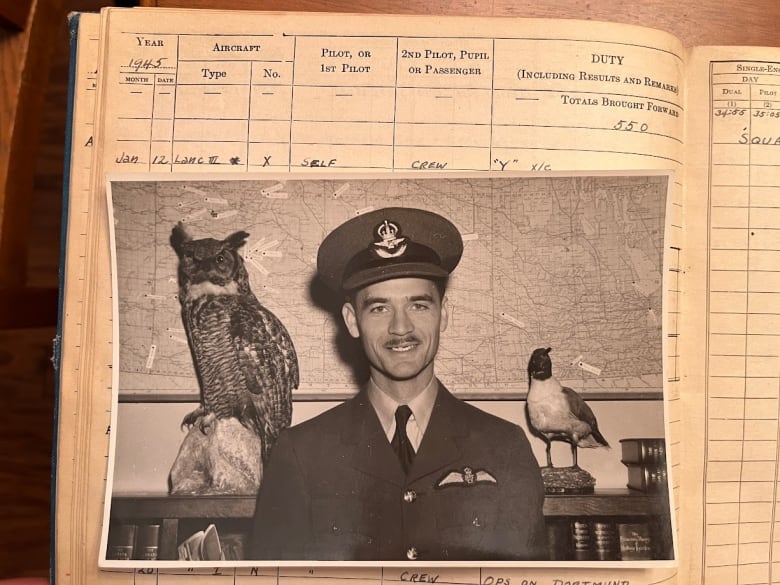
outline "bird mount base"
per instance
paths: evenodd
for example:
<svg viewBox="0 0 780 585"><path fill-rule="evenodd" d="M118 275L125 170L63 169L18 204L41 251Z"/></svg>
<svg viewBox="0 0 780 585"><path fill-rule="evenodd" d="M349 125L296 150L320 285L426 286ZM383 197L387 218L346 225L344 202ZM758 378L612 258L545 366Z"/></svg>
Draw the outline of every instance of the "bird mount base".
<svg viewBox="0 0 780 585"><path fill-rule="evenodd" d="M596 480L590 473L578 467L573 466L564 468L548 467L541 467L541 473L546 495L570 495L593 494Z"/></svg>
<svg viewBox="0 0 780 585"><path fill-rule="evenodd" d="M256 496L261 482L263 469L261 440L254 432L246 428L236 418L226 418L213 420L206 431L202 430L198 423L193 424L184 439L169 474L169 494L174 495L243 495Z"/></svg>

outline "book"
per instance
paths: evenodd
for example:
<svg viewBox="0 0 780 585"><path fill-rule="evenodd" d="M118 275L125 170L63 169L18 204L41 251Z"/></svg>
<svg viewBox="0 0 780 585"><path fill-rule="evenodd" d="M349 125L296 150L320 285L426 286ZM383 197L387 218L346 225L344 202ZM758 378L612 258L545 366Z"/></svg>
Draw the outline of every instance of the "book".
<svg viewBox="0 0 780 585"><path fill-rule="evenodd" d="M639 560L652 558L652 540L650 534L649 526L645 523L620 523L617 528L618 532L620 551L621 558L625 560Z"/></svg>
<svg viewBox="0 0 780 585"><path fill-rule="evenodd" d="M135 558L134 554L137 526L134 524L121 524L111 531L111 538L108 544L107 557L114 560L131 560Z"/></svg>
<svg viewBox="0 0 780 585"><path fill-rule="evenodd" d="M590 523L587 519L576 519L571 522L572 537L572 541L574 552L574 560L581 561L588 561L595 559L595 546L593 540L593 535Z"/></svg>
<svg viewBox="0 0 780 585"><path fill-rule="evenodd" d="M768 582L771 571L778 417L776 196L780 191L777 168L779 48L684 47L680 40L661 31L608 23L506 19L128 10L106 9L99 18L83 14L78 20L66 247L60 373L55 572L60 583L144 578L99 569L105 479L109 445L122 430L110 424L120 407L138 422L151 404L173 421L197 399L197 389L187 388L179 394L140 386L120 399L112 392L113 341L107 175L138 173L135 181L158 181L160 173L289 173L393 173L406 172L473 173L642 172L673 171L668 220L663 314L647 309L645 320L663 327L664 361L661 389L649 383L644 394L634 382L630 401L618 397L621 387L600 385L604 365L576 352L568 357L584 395L623 439L659 436L652 430L620 427L621 412L634 425L646 411L664 411L670 492L676 524L661 540L679 544L660 564L620 569L622 561L586 561L558 566L485 568L481 579L603 580L603 566L634 583ZM588 459L598 485L626 479L618 453ZM658 546L631 522L616 524L622 559L626 530L638 557ZM252 517L251 500L237 498L203 512L240 520ZM502 414L523 403L524 391L520 383L503 399L492 394L479 406ZM310 575L351 576L353 571L381 582L381 570L315 567ZM141 485L126 483L142 507L158 496L162 508L173 505L163 492L141 497L150 480L142 474ZM460 582L481 582L466 568L441 568ZM218 203L181 212L187 214L221 215ZM495 319L518 329L519 315L498 313ZM349 393L341 387L320 403L337 403ZM383 577L402 580L403 568L387 567ZM250 567L229 565L231 578L249 574ZM161 546L172 520L161 514ZM294 408L300 413L313 402L300 400ZM176 570L158 561L155 571ZM649 296L640 277L636 288Z"/></svg>
<svg viewBox="0 0 780 585"><path fill-rule="evenodd" d="M157 560L159 551L159 542L160 524L146 524L138 526L134 554L134 558L147 561L152 560Z"/></svg>
<svg viewBox="0 0 780 585"><path fill-rule="evenodd" d="M138 560L157 560L158 556L160 524L147 524L141 525L122 523L116 523L109 532L111 536L108 542L106 555L108 559L125 561Z"/></svg>
<svg viewBox="0 0 780 585"><path fill-rule="evenodd" d="M646 491L667 490L668 478L666 460L666 447L664 439L654 438L621 439L622 456L621 461L626 466L628 477L627 486L631 489Z"/></svg>
<svg viewBox="0 0 780 585"><path fill-rule="evenodd" d="M593 536L594 551L596 559L605 561L619 559L618 548L618 536L616 530L615 523L609 520L605 521L603 519L593 521L591 525Z"/></svg>

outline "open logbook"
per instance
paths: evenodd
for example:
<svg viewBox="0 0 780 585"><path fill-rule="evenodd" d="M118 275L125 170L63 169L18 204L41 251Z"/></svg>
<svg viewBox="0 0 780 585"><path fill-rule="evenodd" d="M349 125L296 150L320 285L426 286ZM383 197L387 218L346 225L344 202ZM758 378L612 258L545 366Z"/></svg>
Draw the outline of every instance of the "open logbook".
<svg viewBox="0 0 780 585"><path fill-rule="evenodd" d="M73 15L72 107L59 367L55 574L59 583L155 584L188 581L288 583L341 580L507 585L525 583L772 583L776 573L775 516L780 455L780 205L780 48L688 48L665 32L617 24L554 20L139 9ZM269 420L217 415L203 395L213 378L228 379L231 392L245 386L247 360L263 364L266 348L245 332L266 314L270 343L284 355L270 377L284 386L289 405L273 407L285 426L299 428L334 408L359 402L374 363L351 333L345 299L324 288L317 267L318 246L340 224L386 208L413 208L445 217L462 240L462 257L446 288L446 321L435 358L438 393L518 435L545 482L538 539L515 558L492 549L497 525L509 541L532 520L512 517L510 501L490 498L503 491L503 442L490 445L486 457L437 463L425 482L398 488L397 517L368 515L361 485L325 479L323 460L300 470L314 488L290 489L290 515L319 527L302 550L262 559L253 543L289 532L283 523L264 523L256 495L274 466L274 440L258 430ZM225 298L239 293L248 295L228 316L228 335L216 345L234 350L238 374L213 373L199 351L186 299ZM386 260L419 243L436 252L441 231L415 233L405 216L387 213L364 246ZM193 285L185 268L192 258L240 267L240 280ZM531 398L538 372L542 352L566 400ZM437 401L417 452L422 468L440 420ZM565 404L572 423L548 433L545 425L553 404ZM197 333L219 339L216 316ZM448 430L461 437L470 425L456 418ZM387 527L400 521L403 543ZM317 550L346 551L338 559Z"/></svg>

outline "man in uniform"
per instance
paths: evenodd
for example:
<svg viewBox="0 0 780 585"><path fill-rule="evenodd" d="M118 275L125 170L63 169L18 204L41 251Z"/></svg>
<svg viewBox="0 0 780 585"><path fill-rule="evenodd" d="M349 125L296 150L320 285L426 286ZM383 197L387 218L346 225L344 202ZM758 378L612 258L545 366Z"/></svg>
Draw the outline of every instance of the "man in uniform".
<svg viewBox="0 0 780 585"><path fill-rule="evenodd" d="M522 428L486 413L454 397L433 374L440 333L447 327L448 313L445 291L447 277L459 262L463 249L462 238L452 223L437 214L417 209L385 208L353 218L335 229L322 243L318 257L318 276L330 287L345 294L342 316L350 335L359 339L369 362L370 379L366 387L352 399L281 434L273 450L258 497L251 558L275 560L543 560L547 558L546 533L542 511L544 492L539 469Z"/></svg>

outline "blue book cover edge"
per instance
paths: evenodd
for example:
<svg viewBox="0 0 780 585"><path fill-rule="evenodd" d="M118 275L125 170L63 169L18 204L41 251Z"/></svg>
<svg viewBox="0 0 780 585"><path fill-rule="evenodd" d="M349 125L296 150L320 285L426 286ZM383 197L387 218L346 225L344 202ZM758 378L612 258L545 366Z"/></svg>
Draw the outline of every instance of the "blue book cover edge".
<svg viewBox="0 0 780 585"><path fill-rule="evenodd" d="M59 431L61 376L60 372L62 335L64 312L64 300L65 268L67 251L68 217L70 202L70 185L73 131L72 127L74 108L77 56L78 32L80 13L68 14L67 21L69 36L69 55L70 59L66 111L64 168L63 173L59 272L58 319L57 330L53 343L51 360L55 371L53 428L52 439L51 501L50 510L51 517L50 540L50 581L52 585L56 584L56 531L57 459Z"/></svg>

